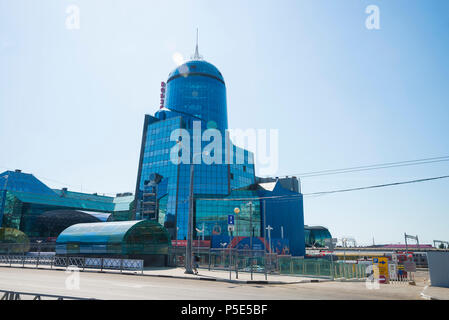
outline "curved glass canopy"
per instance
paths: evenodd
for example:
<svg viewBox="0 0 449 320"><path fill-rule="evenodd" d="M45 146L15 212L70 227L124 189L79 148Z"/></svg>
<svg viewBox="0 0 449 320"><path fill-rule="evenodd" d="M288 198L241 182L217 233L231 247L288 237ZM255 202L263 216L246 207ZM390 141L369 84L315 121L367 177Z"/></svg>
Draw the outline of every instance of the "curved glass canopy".
<svg viewBox="0 0 449 320"><path fill-rule="evenodd" d="M96 223L85 223L73 225L63 231L58 237L56 241L57 246L56 251L57 254L76 254L83 253L132 255L149 254L168 254L168 250L171 244L170 237L166 229L157 222L148 220L137 220L133 221L104 222Z"/></svg>

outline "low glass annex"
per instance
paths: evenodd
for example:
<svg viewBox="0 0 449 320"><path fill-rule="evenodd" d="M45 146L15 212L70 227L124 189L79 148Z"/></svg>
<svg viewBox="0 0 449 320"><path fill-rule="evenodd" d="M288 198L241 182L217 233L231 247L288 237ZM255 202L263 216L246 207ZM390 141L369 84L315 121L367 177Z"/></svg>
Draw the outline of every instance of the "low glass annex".
<svg viewBox="0 0 449 320"><path fill-rule="evenodd" d="M152 254L167 255L171 244L170 237L166 229L155 221L145 220L135 221L87 223L72 225L61 233L56 240L56 254L65 255L91 254L110 255L154 255Z"/></svg>

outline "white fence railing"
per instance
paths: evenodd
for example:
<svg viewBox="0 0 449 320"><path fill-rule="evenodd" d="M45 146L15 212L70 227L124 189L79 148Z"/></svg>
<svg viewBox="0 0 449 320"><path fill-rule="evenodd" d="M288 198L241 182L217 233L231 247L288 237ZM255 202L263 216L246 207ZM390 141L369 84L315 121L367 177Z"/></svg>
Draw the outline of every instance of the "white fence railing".
<svg viewBox="0 0 449 320"><path fill-rule="evenodd" d="M41 266L60 267L76 266L83 269L88 268L126 271L140 271L143 273L144 264L143 260L133 259L108 258L92 257L63 257L51 255L32 256L18 255L0 255L0 264L12 266L13 265L30 266L37 267Z"/></svg>

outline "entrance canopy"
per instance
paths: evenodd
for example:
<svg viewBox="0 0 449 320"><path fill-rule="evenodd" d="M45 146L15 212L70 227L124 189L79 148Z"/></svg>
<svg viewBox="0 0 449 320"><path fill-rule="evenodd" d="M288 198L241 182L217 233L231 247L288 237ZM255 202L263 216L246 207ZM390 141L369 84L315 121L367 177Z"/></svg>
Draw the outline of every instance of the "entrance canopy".
<svg viewBox="0 0 449 320"><path fill-rule="evenodd" d="M73 225L64 230L58 237L56 241L56 253L61 254L70 254L85 253L135 255L144 254L168 254L168 249L170 245L170 238L166 229L161 225L154 221L144 220L136 220L132 221L103 222L95 223L84 223Z"/></svg>

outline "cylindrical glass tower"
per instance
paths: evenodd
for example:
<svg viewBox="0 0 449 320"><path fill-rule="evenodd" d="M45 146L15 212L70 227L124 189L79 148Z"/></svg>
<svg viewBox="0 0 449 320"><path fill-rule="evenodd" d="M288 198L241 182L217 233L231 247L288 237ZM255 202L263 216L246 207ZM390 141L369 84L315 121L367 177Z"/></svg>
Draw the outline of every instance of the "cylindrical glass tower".
<svg viewBox="0 0 449 320"><path fill-rule="evenodd" d="M223 132L228 128L227 116L226 89L223 77L218 69L211 64L203 60L191 60L176 68L169 76L167 83L165 107L171 110L186 114L200 119L204 121L208 128L216 128Z"/></svg>

